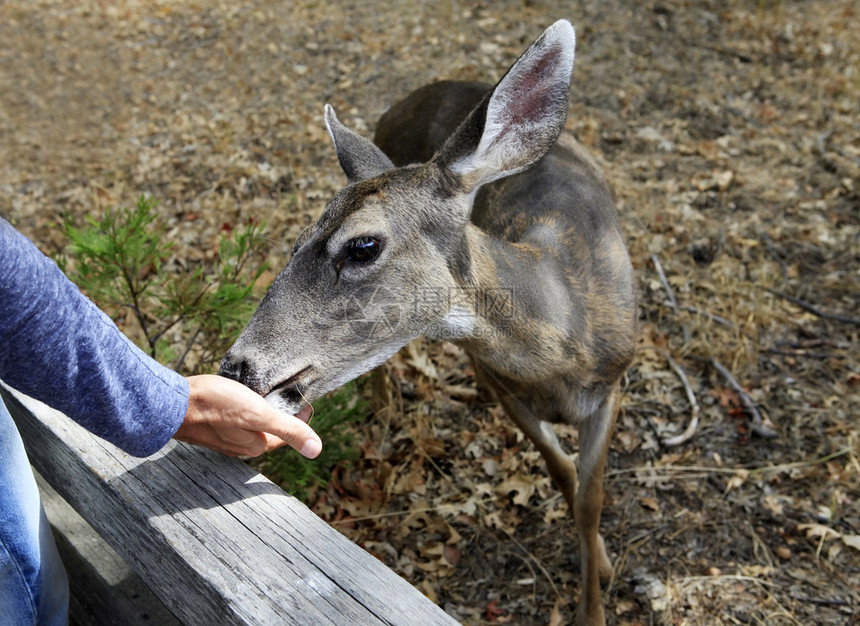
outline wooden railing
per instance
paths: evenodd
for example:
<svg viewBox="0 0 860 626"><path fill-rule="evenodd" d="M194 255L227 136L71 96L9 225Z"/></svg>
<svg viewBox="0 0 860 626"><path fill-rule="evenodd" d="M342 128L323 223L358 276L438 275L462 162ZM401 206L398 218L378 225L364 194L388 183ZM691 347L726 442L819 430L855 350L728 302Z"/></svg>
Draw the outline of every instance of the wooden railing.
<svg viewBox="0 0 860 626"><path fill-rule="evenodd" d="M449 624L455 621L385 565L338 533L292 496L242 462L206 450L175 442L151 457L139 459L94 436L58 412L34 400L0 385L0 392L21 433L32 464L54 489L105 539L180 623L211 626L223 624L337 624ZM100 623L124 623L123 616L111 615ZM75 571L69 571L74 591Z"/></svg>

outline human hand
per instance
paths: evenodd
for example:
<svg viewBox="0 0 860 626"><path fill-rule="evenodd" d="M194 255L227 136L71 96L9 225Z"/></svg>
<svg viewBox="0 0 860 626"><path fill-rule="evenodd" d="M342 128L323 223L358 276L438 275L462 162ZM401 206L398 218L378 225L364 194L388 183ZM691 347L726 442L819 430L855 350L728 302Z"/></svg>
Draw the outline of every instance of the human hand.
<svg viewBox="0 0 860 626"><path fill-rule="evenodd" d="M200 375L187 377L190 388L189 406L184 421L174 436L178 440L207 447L231 456L257 456L286 444L292 447L308 458L315 458L321 451L322 443L319 437L306 422L310 414L310 406L297 416L292 416L276 411L259 395L237 381L214 375Z"/></svg>

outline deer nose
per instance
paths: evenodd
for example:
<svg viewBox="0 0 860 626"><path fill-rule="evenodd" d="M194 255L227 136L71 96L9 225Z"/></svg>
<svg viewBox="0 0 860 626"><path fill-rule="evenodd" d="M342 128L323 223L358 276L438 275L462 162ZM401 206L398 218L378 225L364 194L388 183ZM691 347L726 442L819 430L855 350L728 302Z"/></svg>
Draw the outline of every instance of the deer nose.
<svg viewBox="0 0 860 626"><path fill-rule="evenodd" d="M240 382L262 396L263 390L260 378L255 369L247 360L234 357L228 352L222 360L219 369L219 375Z"/></svg>

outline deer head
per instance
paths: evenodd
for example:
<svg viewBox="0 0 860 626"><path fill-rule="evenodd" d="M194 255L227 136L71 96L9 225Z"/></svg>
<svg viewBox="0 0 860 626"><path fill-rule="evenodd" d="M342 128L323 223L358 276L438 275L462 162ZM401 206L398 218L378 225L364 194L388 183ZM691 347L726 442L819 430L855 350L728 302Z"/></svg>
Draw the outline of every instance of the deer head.
<svg viewBox="0 0 860 626"><path fill-rule="evenodd" d="M467 288L476 281L469 243L473 227L469 222L475 196L481 185L524 170L541 158L554 143L565 123L575 44L574 30L567 21L558 21L541 35L462 123L429 162L396 168L378 146L342 125L329 105L325 109L325 121L349 184L330 201L318 221L303 232L296 242L289 262L277 276L246 328L221 362L221 374L239 380L262 395L275 407L294 414L305 404L384 362L413 338L423 335L433 337L468 336L480 321L468 306L453 304L448 296L454 290Z"/></svg>

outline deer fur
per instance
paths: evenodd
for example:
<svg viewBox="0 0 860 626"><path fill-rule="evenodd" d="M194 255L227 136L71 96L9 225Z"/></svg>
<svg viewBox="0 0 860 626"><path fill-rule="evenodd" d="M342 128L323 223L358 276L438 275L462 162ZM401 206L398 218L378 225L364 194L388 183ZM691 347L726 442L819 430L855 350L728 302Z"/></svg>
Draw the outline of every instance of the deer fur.
<svg viewBox="0 0 860 626"><path fill-rule="evenodd" d="M273 283L245 330L224 358L220 373L240 380L281 410L294 414L316 398L384 362L409 341L419 336L452 341L472 357L480 382L491 388L507 412L541 452L552 478L571 507L580 540L582 585L577 621L591 625L605 623L598 578L611 576L612 567L598 530L602 501L602 475L619 404L619 381L633 355L637 317L632 272L610 189L595 160L564 130L575 45L574 28L563 19L549 27L520 58L496 86L446 81L424 86L393 107L380 119L374 143L343 126L330 106L325 109L326 123L349 184L330 201L319 219L299 236L290 260ZM579 470L559 444L550 423L577 424L580 434Z"/></svg>

